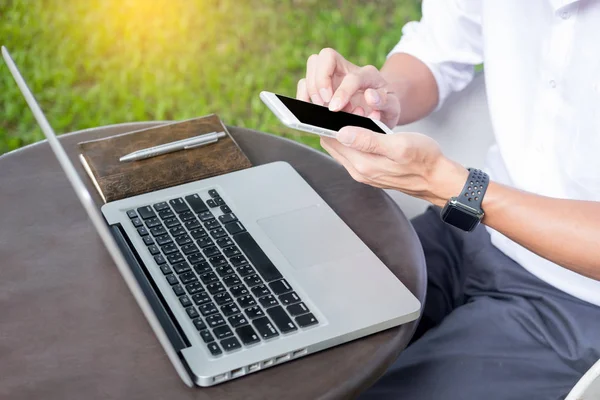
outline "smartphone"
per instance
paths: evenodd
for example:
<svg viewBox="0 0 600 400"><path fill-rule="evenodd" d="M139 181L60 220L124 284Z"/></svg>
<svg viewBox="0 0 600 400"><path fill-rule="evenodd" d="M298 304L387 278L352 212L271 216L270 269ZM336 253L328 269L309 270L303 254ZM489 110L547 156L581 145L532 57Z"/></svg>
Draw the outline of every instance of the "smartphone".
<svg viewBox="0 0 600 400"><path fill-rule="evenodd" d="M341 111L333 112L326 107L265 91L260 92L261 99L277 117L281 120L283 124L291 128L323 136L332 137L336 136L337 131L346 126L355 126L362 127L383 134L392 134L393 132L382 122L374 119L353 114Z"/></svg>

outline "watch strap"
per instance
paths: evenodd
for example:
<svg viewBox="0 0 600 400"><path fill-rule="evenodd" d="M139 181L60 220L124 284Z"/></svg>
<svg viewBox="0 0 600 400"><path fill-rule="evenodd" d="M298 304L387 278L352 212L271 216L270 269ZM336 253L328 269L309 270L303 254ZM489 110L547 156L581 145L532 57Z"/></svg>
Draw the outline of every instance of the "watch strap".
<svg viewBox="0 0 600 400"><path fill-rule="evenodd" d="M472 168L468 168L469 174L468 178L460 194L457 198L457 201L472 208L482 211L481 206L483 198L489 184L489 176L484 172L478 169Z"/></svg>

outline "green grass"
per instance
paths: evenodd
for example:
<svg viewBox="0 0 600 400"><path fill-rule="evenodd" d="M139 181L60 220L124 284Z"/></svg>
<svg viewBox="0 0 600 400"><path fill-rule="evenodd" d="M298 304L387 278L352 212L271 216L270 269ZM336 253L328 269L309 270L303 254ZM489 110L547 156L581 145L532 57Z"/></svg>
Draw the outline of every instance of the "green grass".
<svg viewBox="0 0 600 400"><path fill-rule="evenodd" d="M402 27L407 21L420 18L419 0L293 0L1 0L0 5L0 44L6 45L57 133L123 122L154 120L181 120L216 112L227 124L246 127L289 137L319 148L317 137L283 127L259 100L258 93L265 90L295 96L296 82L303 76L307 57L325 47L333 47L355 63L381 65L387 53L399 39ZM0 154L41 139L42 135L4 64L0 62Z"/></svg>

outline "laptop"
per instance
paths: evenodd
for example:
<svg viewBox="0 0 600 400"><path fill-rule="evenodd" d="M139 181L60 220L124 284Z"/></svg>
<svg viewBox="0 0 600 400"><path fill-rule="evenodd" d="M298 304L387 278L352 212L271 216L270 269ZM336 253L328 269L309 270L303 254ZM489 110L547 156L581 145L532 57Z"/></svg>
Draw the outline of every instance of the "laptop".
<svg viewBox="0 0 600 400"><path fill-rule="evenodd" d="M417 319L421 304L295 170L286 162L275 162L107 203L98 211L81 177L68 157L6 49L2 47L3 57L54 153L104 244L178 374L187 386L211 386L263 370Z"/></svg>

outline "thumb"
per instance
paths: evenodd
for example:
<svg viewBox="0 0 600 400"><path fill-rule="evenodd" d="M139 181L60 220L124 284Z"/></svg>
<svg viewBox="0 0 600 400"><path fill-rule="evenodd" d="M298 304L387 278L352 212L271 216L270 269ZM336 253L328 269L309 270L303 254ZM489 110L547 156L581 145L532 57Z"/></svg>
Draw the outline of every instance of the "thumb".
<svg viewBox="0 0 600 400"><path fill-rule="evenodd" d="M347 146L363 152L383 155L387 155L387 147L385 143L385 135L379 134L367 129L351 126L346 126L339 130L336 137L339 142Z"/></svg>

